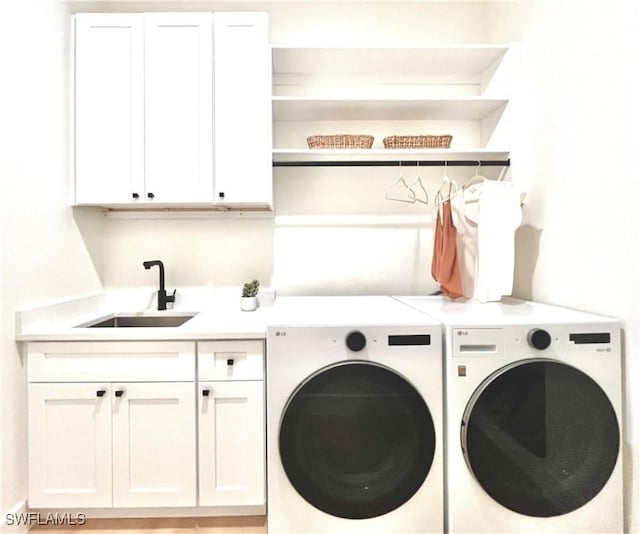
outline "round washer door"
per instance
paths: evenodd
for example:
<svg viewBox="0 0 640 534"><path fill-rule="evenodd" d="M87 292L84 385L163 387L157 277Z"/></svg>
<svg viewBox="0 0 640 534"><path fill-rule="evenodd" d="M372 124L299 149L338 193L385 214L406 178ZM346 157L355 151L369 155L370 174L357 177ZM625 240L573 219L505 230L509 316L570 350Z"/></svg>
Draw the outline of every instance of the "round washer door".
<svg viewBox="0 0 640 534"><path fill-rule="evenodd" d="M424 482L433 462L435 447L435 429L429 409L416 389L400 375L383 366L369 362L349 361L324 368L305 380L290 397L281 420L279 443L281 461L289 480L298 493L313 506L333 516L352 519L372 518L392 511L410 499Z"/></svg>
<svg viewBox="0 0 640 534"><path fill-rule="evenodd" d="M468 466L483 489L500 504L514 511L528 516L547 517L566 514L584 505L596 496L606 484L615 466L619 452L620 439L618 421L613 407L606 394L596 382L584 373L569 365L546 359L521 361L499 370L482 383L470 400L462 420L461 444Z"/></svg>

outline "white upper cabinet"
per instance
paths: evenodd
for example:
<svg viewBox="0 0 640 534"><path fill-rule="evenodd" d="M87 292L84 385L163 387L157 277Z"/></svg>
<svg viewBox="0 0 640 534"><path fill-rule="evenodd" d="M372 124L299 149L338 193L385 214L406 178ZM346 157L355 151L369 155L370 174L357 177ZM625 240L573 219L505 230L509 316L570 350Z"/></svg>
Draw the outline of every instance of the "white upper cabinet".
<svg viewBox="0 0 640 534"><path fill-rule="evenodd" d="M145 19L145 141L146 200L162 203L186 203L213 202L213 145L212 106L212 15L208 13L147 13Z"/></svg>
<svg viewBox="0 0 640 534"><path fill-rule="evenodd" d="M214 91L215 113L215 180L216 202L229 205L272 205L271 141L272 137L271 98L271 57L269 43L268 18L266 13L229 13L214 14L215 85Z"/></svg>
<svg viewBox="0 0 640 534"><path fill-rule="evenodd" d="M271 63L267 13L177 13L114 14L76 14L75 22L75 204L123 207L246 205L269 207L272 202L271 155Z"/></svg>
<svg viewBox="0 0 640 534"><path fill-rule="evenodd" d="M209 204L213 201L212 36L212 15L208 13L150 13L146 14L79 14L75 16L76 84L75 90L76 110L76 204L119 205L140 205Z"/></svg>
<svg viewBox="0 0 640 534"><path fill-rule="evenodd" d="M144 47L144 20L142 14L83 14L75 16L75 203L80 204L110 204L130 201L132 193L138 191L141 196L144 189Z"/></svg>

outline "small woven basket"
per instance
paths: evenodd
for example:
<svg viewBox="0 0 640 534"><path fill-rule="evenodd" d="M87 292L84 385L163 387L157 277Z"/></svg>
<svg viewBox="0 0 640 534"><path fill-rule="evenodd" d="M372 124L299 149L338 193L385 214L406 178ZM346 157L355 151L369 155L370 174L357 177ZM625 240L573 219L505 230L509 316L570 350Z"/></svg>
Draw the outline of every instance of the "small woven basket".
<svg viewBox="0 0 640 534"><path fill-rule="evenodd" d="M384 147L390 149L404 149L427 148L449 148L453 137L450 135L418 135L416 136L393 136L385 137L383 140Z"/></svg>
<svg viewBox="0 0 640 534"><path fill-rule="evenodd" d="M309 136L307 139L308 146L312 149L359 149L363 148L367 149L372 147L373 143L374 137L369 135L358 135L345 134L341 135L319 135Z"/></svg>

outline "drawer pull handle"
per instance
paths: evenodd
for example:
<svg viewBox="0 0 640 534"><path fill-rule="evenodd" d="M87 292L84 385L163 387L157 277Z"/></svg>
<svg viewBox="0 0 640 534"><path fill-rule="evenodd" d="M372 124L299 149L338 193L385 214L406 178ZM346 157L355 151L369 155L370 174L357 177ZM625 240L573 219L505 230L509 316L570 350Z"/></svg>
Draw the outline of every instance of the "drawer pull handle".
<svg viewBox="0 0 640 534"><path fill-rule="evenodd" d="M210 393L210 390L208 389L203 389L202 392L202 396L204 397L208 397Z"/></svg>
<svg viewBox="0 0 640 534"><path fill-rule="evenodd" d="M96 391L96 396L99 397L103 397L105 395L106 391L105 389L101 389L101 390Z"/></svg>
<svg viewBox="0 0 640 534"><path fill-rule="evenodd" d="M234 359L227 359L227 365L229 366L233 366L234 364Z"/></svg>
<svg viewBox="0 0 640 534"><path fill-rule="evenodd" d="M118 397L118 398L123 396L124 392L124 390L119 390L115 391L115 396Z"/></svg>

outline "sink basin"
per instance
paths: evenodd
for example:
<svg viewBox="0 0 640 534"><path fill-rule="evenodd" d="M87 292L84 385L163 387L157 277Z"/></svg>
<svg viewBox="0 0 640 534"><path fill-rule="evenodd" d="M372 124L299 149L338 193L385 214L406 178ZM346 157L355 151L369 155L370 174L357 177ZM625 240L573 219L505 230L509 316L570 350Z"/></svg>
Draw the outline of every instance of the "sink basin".
<svg viewBox="0 0 640 534"><path fill-rule="evenodd" d="M97 328L150 327L178 327L194 317L196 314L187 314L183 315L115 315L106 319L102 319L94 323L79 325L80 327Z"/></svg>

